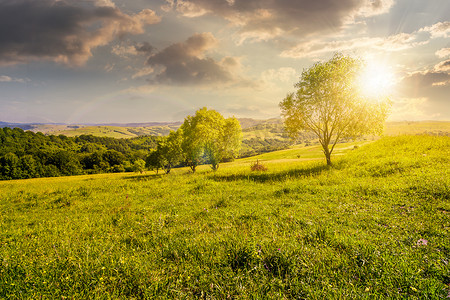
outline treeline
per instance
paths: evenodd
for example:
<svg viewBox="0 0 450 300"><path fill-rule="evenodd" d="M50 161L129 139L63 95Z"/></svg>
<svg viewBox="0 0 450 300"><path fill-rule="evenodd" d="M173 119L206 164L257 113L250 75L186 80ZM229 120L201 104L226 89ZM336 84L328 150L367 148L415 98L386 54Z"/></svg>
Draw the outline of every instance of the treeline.
<svg viewBox="0 0 450 300"><path fill-rule="evenodd" d="M146 136L129 139L118 139L107 137L98 137L90 135L83 135L76 137L69 137L62 135L53 135L47 136L41 133L35 133L17 128L12 129L7 127L0 129L0 180L35 178L40 177L51 177L112 172L142 172L146 168L158 170L163 168L167 174L173 167L189 166L194 173L199 164L211 164L212 170L217 170L220 162L232 160L238 156L242 138L241 128L236 118L225 119L216 111L204 108L197 111L195 115L186 117L182 126L176 131L171 131L167 137Z"/></svg>
<svg viewBox="0 0 450 300"><path fill-rule="evenodd" d="M275 123L271 123L257 124L257 125L244 129L243 132L246 133L262 132L273 137L262 138L257 136L245 139L242 142L240 157L247 157L269 152L277 151L286 149L293 145L303 143L307 145L315 143L317 138L313 132L307 131L300 132L293 140L285 131L283 123Z"/></svg>
<svg viewBox="0 0 450 300"><path fill-rule="evenodd" d="M6 127L0 130L0 179L4 180L43 177L50 177L111 172L118 172L131 171L141 167L151 149L156 148L159 137L148 136L129 139L119 139L104 137L98 137L90 135L83 135L76 137L69 137L62 135L53 135L47 136L41 133L35 133L17 128L13 129Z"/></svg>
<svg viewBox="0 0 450 300"><path fill-rule="evenodd" d="M287 149L293 144L292 140L288 139L284 139L268 138L263 139L258 137L247 139L242 141L242 148L240 157L248 157L253 156L264 153Z"/></svg>
<svg viewBox="0 0 450 300"><path fill-rule="evenodd" d="M225 118L216 111L202 108L193 116L187 116L178 131L171 131L167 137L145 136L128 139L119 139L108 137L99 137L91 135L81 135L77 137L69 137L62 135L51 135L47 136L39 132L35 133L17 128L0 128L0 180L19 179L42 177L49 177L116 172L142 171L146 168L157 172L161 169L168 173L173 167L189 166L194 173L197 166L203 164L210 164L213 170L217 170L219 163L233 160L238 157L245 157L285 149L294 143L301 143L312 141L314 137L310 132L305 132L299 135L296 141L291 140L286 134L281 124L262 124L246 129L245 132L262 131L271 134L273 138L252 137L242 140L242 130L237 118Z"/></svg>

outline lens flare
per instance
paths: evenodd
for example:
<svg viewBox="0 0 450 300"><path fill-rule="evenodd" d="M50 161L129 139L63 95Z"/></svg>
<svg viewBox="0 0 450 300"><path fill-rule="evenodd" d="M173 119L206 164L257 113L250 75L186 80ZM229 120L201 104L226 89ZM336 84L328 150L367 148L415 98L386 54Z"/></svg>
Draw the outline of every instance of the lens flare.
<svg viewBox="0 0 450 300"><path fill-rule="evenodd" d="M372 62L368 63L362 71L358 79L358 83L362 94L366 97L373 100L380 100L390 95L395 82L395 79L393 73L389 67L385 65Z"/></svg>

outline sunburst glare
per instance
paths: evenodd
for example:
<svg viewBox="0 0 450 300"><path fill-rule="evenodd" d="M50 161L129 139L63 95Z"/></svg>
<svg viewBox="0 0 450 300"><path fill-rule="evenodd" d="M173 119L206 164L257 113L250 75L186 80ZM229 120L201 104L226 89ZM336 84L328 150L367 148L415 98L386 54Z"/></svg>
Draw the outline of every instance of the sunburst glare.
<svg viewBox="0 0 450 300"><path fill-rule="evenodd" d="M391 67L381 63L372 62L368 62L358 78L358 84L360 88L363 95L368 98L372 100L379 100L388 96L392 93L395 81L395 77Z"/></svg>

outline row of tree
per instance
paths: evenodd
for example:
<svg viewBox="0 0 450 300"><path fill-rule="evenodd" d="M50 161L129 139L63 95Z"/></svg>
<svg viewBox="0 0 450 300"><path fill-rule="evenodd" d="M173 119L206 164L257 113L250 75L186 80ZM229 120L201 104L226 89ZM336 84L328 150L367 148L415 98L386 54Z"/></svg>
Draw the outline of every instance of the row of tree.
<svg viewBox="0 0 450 300"><path fill-rule="evenodd" d="M237 119L233 118L224 119L218 112L204 108L196 112L195 116L188 116L182 126L177 131L173 131L166 137L157 137L149 136L130 139L120 139L83 135L78 137L56 136L47 136L41 133L35 133L17 128L0 128L0 180L63 176L115 172L135 171L142 172L146 166L154 170L164 169L168 174L174 166L189 166L194 172L199 164L210 163L215 171L218 167L220 162L232 160L238 156L242 137L241 128Z"/></svg>
<svg viewBox="0 0 450 300"><path fill-rule="evenodd" d="M130 139L117 139L105 137L97 137L89 135L84 135L72 138L61 135L57 136L46 136L41 133L35 133L17 128L6 128L0 128L0 179L15 179L62 176L98 173L132 171L145 166L145 160L150 150L156 148L159 137L142 137Z"/></svg>
<svg viewBox="0 0 450 300"><path fill-rule="evenodd" d="M234 117L225 119L221 114L214 110L209 110L205 107L196 112L194 116L190 116L186 117L181 127L176 131L171 131L167 137L158 141L157 148L150 153L146 160L146 167L157 171L162 168L168 174L173 167L180 165L189 166L194 173L198 165L203 164L210 164L213 170L217 170L220 162L231 161L237 157L241 146L242 132L239 121Z"/></svg>

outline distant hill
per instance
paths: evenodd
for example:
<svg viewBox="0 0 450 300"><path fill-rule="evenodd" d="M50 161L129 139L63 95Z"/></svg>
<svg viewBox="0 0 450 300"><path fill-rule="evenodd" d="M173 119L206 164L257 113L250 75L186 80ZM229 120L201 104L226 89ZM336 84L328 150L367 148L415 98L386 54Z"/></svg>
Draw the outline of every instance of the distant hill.
<svg viewBox="0 0 450 300"><path fill-rule="evenodd" d="M246 129L259 125L264 124L282 124L282 119L280 118L273 118L264 120L248 118L238 118L238 119L243 130Z"/></svg>
<svg viewBox="0 0 450 300"><path fill-rule="evenodd" d="M14 123L0 122L0 127L20 128L24 130L35 132L41 132L47 135L65 135L70 137L84 135L92 135L101 137L130 138L149 135L158 136L164 136L169 134L170 130L175 130L183 123L179 122L159 122L137 123L117 124L119 123L103 124L32 124Z"/></svg>
<svg viewBox="0 0 450 300"><path fill-rule="evenodd" d="M0 127L21 128L21 129L36 132L41 132L47 135L60 135L60 134L68 136L91 135L103 137L125 138L129 138L148 135L161 136L169 135L170 130L176 130L181 126L182 122L178 121L179 122L157 122L135 123L115 123L93 124L43 124L39 123L33 124L16 123L0 122ZM259 129L264 128L278 128L282 125L282 120L278 118L274 118L265 120L260 120L248 118L241 118L239 121L243 130L259 126Z"/></svg>
<svg viewBox="0 0 450 300"><path fill-rule="evenodd" d="M35 123L33 124L0 122L0 128L5 127L15 128L15 127L35 132L41 132L47 135L63 135L70 136L91 135L103 137L126 138L130 138L149 135L158 136L164 136L169 134L170 130L176 130L181 126L182 122L156 122L134 123L76 124L67 124L55 123L47 124ZM284 131L282 119L278 118L273 118L264 120L248 118L240 118L239 121L243 130L244 140L254 139L267 140L273 139L286 142L290 139ZM450 135L450 121L403 121L401 122L387 122L385 128L385 135L418 134L445 135Z"/></svg>

